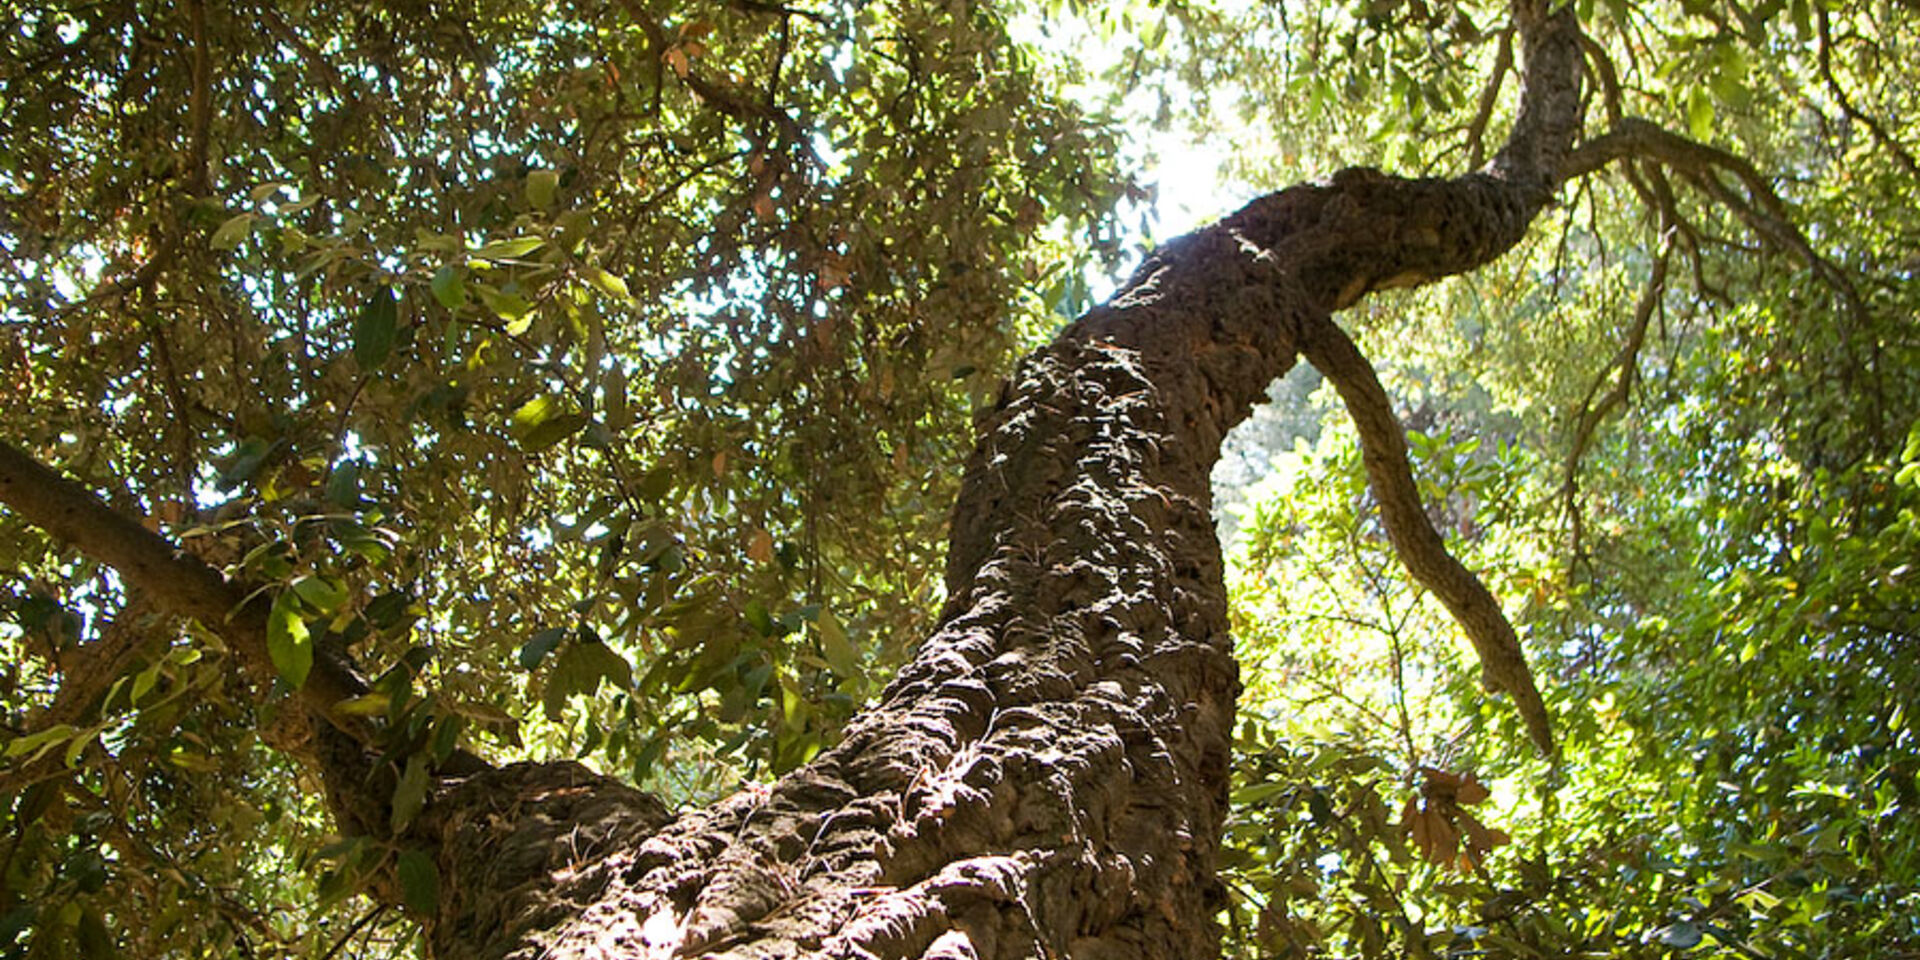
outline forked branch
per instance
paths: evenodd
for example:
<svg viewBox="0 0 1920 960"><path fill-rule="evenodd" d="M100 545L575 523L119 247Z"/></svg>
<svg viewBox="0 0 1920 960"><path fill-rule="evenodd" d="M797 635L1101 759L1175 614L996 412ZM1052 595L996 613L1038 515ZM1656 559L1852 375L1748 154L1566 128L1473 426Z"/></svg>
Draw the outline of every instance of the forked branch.
<svg viewBox="0 0 1920 960"><path fill-rule="evenodd" d="M1864 321L1865 302L1846 273L1819 254L1794 222L1786 205L1764 176L1748 160L1722 149L1694 141L1641 118L1627 117L1615 123L1610 131L1578 146L1564 159L1559 172L1563 181L1593 173L1618 160L1637 158L1654 161L1684 176L1711 199L1731 211L1764 241L1791 253L1838 295L1853 321ZM1737 191L1722 178L1729 174L1742 188Z"/></svg>

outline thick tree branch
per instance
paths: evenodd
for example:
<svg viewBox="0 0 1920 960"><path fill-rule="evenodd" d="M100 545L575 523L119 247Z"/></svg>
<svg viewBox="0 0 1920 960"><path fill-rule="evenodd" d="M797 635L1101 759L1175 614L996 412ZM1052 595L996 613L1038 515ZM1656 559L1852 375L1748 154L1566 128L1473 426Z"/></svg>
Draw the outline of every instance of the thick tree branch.
<svg viewBox="0 0 1920 960"><path fill-rule="evenodd" d="M267 645L267 598L250 592L132 519L106 505L94 494L5 442L0 442L0 501L27 521L118 573L129 586L146 594L156 606L173 614L198 621L232 647L248 670L263 681L274 673ZM350 672L321 656L298 694L303 704L358 740L367 736L356 720L333 712L333 705L366 692L364 684Z"/></svg>
<svg viewBox="0 0 1920 960"><path fill-rule="evenodd" d="M1332 382L1342 398L1360 435L1363 461L1385 525L1401 561L1413 575L1439 598L1463 629L1478 654L1487 686L1511 694L1532 738L1544 755L1554 756L1550 719L1513 627L1487 586L1448 552L1445 543L1429 522L1412 475L1403 429L1393 414L1390 400L1369 361L1347 335L1329 318L1319 318L1300 332L1299 347L1306 359Z"/></svg>

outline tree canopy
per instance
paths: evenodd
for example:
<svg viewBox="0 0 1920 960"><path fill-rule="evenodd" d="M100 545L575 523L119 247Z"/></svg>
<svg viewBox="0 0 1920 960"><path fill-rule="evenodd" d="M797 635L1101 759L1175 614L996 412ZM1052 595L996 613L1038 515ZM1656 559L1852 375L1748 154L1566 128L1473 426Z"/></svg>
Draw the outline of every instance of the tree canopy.
<svg viewBox="0 0 1920 960"><path fill-rule="evenodd" d="M836 743L942 614L947 522L977 413L989 417L1018 356L1050 337L1161 242L1143 159L1185 138L1224 158L1221 194L1247 196L1318 178L1443 177L1483 168L1513 132L1526 48L1506 4L1406 1L1222 3L346 3L183 3L0 5L0 432L9 484L0 516L1 951L18 956L408 956L453 878L400 840L442 771L566 757L688 808L802 766ZM1404 568L1393 512L1337 390L1303 367L1280 383L1216 475L1242 681L1223 863L1225 948L1232 956L1901 956L1920 949L1920 747L1914 732L1920 519L1920 221L1916 219L1920 9L1907 2L1576 2L1584 121L1545 212L1510 254L1455 280L1392 276L1335 298L1409 440L1416 511L1516 627L1557 745L1540 753L1512 699L1490 697L1455 607ZM91 489L113 514L66 521L123 543L156 533L227 577L195 613L131 588L124 568L22 508L44 464ZM318 698L376 752L382 808L348 824L325 796L329 737L300 706Z"/></svg>

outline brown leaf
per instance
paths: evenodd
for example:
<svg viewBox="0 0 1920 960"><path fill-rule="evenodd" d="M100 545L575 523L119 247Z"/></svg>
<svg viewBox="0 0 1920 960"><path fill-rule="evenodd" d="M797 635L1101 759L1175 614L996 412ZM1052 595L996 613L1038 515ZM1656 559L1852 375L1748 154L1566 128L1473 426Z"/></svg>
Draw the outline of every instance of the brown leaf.
<svg viewBox="0 0 1920 960"><path fill-rule="evenodd" d="M1459 833L1440 811L1430 809L1423 814L1422 818L1426 823L1426 833L1429 839L1430 847L1424 851L1430 862L1442 865L1449 865L1455 863L1459 850Z"/></svg>
<svg viewBox="0 0 1920 960"><path fill-rule="evenodd" d="M1424 777L1422 793L1431 798L1451 798L1459 789L1462 781L1460 776L1432 767L1421 767Z"/></svg>
<svg viewBox="0 0 1920 960"><path fill-rule="evenodd" d="M750 540L747 550L747 556L752 560L758 563L767 563L773 558L774 550L774 541L770 532L762 528L755 531Z"/></svg>
<svg viewBox="0 0 1920 960"><path fill-rule="evenodd" d="M819 270L818 285L822 291L831 291L845 285L851 274L844 258L837 255L829 255Z"/></svg>
<svg viewBox="0 0 1920 960"><path fill-rule="evenodd" d="M1464 805L1472 805L1480 803L1490 798L1490 790L1478 781L1474 774L1468 773L1461 780L1455 795L1457 802Z"/></svg>

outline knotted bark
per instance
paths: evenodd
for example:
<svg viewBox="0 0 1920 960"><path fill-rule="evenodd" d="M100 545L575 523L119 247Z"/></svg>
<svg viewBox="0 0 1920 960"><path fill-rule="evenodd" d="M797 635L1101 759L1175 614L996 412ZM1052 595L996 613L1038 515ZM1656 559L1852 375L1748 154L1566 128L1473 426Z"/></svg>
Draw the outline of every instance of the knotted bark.
<svg viewBox="0 0 1920 960"><path fill-rule="evenodd" d="M1392 505L1406 468L1377 442L1399 434L1369 369L1330 317L1373 290L1414 285L1473 269L1512 247L1550 197L1579 121L1579 33L1571 11L1522 0L1515 11L1525 62L1522 103L1509 145L1484 169L1453 180L1404 180L1361 169L1271 195L1154 253L1114 299L1080 319L1025 362L978 421L979 436L953 516L946 606L937 630L839 745L787 777L671 820L655 800L572 764L526 765L447 776L400 842L433 853L448 891L427 926L434 956L449 958L689 957L1204 958L1218 953L1216 854L1225 807L1237 671L1228 634L1221 554L1212 530L1209 475L1222 439L1303 350L1350 397L1395 542L1421 579L1464 574L1429 527L1423 538ZM1515 694L1543 742L1545 716L1504 616L1485 589L1452 594L1436 586L1474 638L1493 680ZM231 611L232 588L208 582L202 618ZM333 774L335 792L384 802L386 794ZM242 652L262 647L251 622L227 621ZM63 533L86 547L87 530Z"/></svg>

